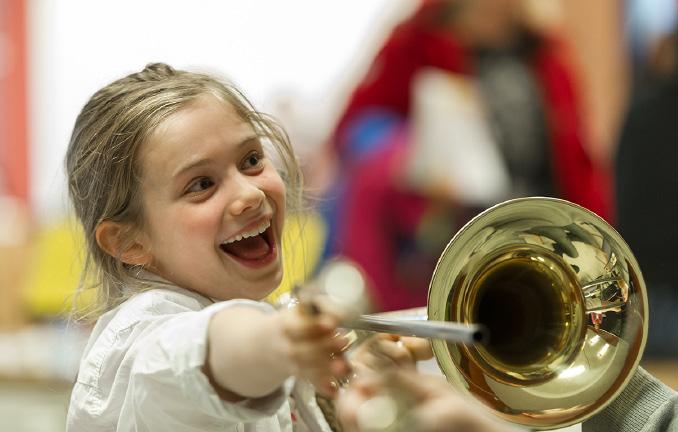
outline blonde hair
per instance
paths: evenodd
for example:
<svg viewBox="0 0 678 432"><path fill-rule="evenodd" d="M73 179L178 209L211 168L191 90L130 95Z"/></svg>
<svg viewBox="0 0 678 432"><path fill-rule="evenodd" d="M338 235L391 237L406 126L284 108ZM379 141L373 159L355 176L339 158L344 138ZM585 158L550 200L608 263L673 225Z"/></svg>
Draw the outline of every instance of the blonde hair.
<svg viewBox="0 0 678 432"><path fill-rule="evenodd" d="M113 82L96 92L86 104L77 118L65 160L70 198L77 217L82 225L86 246L85 263L77 293L79 297L85 290L96 289L96 300L92 306L80 314L79 318L94 318L124 301L129 295L122 287L137 284L139 289L143 289L143 283L138 276L138 271L102 250L97 243L95 232L100 222L108 220L120 223L128 231L121 237L130 239L133 232L143 227L144 219L140 196L140 167L138 156L140 147L163 121L201 96L209 93L233 107L238 116L251 124L255 131L271 144L279 157L279 171L287 186L287 207L291 212L301 208L302 175L287 135L281 126L270 117L257 111L242 93L231 84L206 74L176 70L166 64L154 63L146 66L143 70ZM127 249L123 243L119 250Z"/></svg>

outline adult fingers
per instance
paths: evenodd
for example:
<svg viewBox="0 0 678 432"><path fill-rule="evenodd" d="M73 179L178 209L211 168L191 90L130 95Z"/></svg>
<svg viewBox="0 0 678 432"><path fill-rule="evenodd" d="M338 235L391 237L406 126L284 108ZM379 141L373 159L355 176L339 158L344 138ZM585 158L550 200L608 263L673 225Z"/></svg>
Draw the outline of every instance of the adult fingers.
<svg viewBox="0 0 678 432"><path fill-rule="evenodd" d="M389 359L394 365L403 366L413 366L415 363L415 358L412 351L407 347L403 341L399 338L395 340L389 337L390 338L377 338L369 345L369 351L378 356Z"/></svg>
<svg viewBox="0 0 678 432"><path fill-rule="evenodd" d="M428 339L413 337L401 337L400 341L402 342L405 347L409 350L412 356L415 361L427 360L433 357L433 353L431 344Z"/></svg>
<svg viewBox="0 0 678 432"><path fill-rule="evenodd" d="M461 397L453 390L448 382L442 376L423 374L413 369L404 369L400 368L387 371L383 376L384 381L388 386L396 389L405 391L409 396L418 401L441 397L441 395L452 397Z"/></svg>

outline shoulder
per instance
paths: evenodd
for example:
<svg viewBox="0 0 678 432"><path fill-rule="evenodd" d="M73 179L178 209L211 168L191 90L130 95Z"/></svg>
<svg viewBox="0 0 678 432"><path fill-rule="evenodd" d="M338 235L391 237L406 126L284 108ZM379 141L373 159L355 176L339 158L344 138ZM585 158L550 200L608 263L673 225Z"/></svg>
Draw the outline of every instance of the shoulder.
<svg viewBox="0 0 678 432"><path fill-rule="evenodd" d="M80 370L78 381L91 385L95 385L104 363L108 363L110 359L122 356L128 351L140 334L146 329L154 326L170 317L188 312L200 311L211 304L211 300L186 290L176 287L166 287L162 286L147 290L134 295L114 309L102 315L98 320L91 334L81 361Z"/></svg>
<svg viewBox="0 0 678 432"><path fill-rule="evenodd" d="M122 304L112 311L111 324L115 321L119 321L117 328L121 325L132 324L140 319L190 311L199 311L212 304L213 301L201 295L188 290L173 286L168 285L154 288L140 292L135 294Z"/></svg>
<svg viewBox="0 0 678 432"><path fill-rule="evenodd" d="M165 286L136 294L121 305L101 317L94 330L82 359L69 410L69 424L91 420L98 425L109 425L130 420L126 417L129 413L148 415L168 410L185 420L195 415L197 422L205 419L203 410L214 411L209 418L228 415L201 369L206 353L206 328L212 314L226 307L246 303L256 307L263 307L253 302L237 300L213 304L210 299L180 288Z"/></svg>

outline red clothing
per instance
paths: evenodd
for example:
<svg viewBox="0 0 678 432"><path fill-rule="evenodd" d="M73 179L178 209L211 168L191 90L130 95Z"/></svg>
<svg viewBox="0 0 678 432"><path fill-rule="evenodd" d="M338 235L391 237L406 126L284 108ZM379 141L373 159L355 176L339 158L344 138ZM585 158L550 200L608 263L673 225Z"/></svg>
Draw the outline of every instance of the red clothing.
<svg viewBox="0 0 678 432"><path fill-rule="evenodd" d="M586 207L608 220L612 220L610 181L607 174L593 165L583 146L582 127L577 97L569 69L559 57L558 48L553 41L542 40L532 56L530 65L543 91L543 106L546 111L555 181L561 197ZM420 12L411 20L399 26L378 54L367 76L355 91L339 123L337 130L337 150L341 152L345 138L342 134L350 123L362 110L373 107L386 108L407 117L410 109L410 85L415 74L422 67L434 67L456 73L473 74L473 64L468 52L446 31L422 28L414 23L422 21L424 13Z"/></svg>
<svg viewBox="0 0 678 432"><path fill-rule="evenodd" d="M338 215L340 220L337 235L338 239L335 251L350 258L362 267L369 281L375 311L397 310L426 305L428 283L435 265L435 261L442 249L433 254L419 254L412 259L403 256L403 240L416 237L416 232L429 207L429 200L421 194L398 187L395 180L396 172L401 166L407 143L407 132L400 130L388 138L389 145L360 161L351 170L351 179Z"/></svg>
<svg viewBox="0 0 678 432"><path fill-rule="evenodd" d="M403 281L402 266L395 257L398 237L416 235L420 219L428 207L428 199L412 191L406 191L396 183L394 174L403 166L399 159L407 145L407 136L401 133L385 138L390 141L384 149L353 162L342 171L350 181L339 213L338 246L335 251L350 257L363 266L374 285L374 295L378 310L389 310L426 305L427 286L435 261L419 266L419 282ZM414 17L397 27L377 56L368 74L355 91L338 125L335 136L336 151L341 155L352 152L348 143L354 122L371 109L386 110L407 118L411 102L410 85L416 72L423 67L434 67L456 73L473 74L472 54L459 44L448 31L439 30L429 24L438 2L429 0ZM608 177L594 167L583 146L581 122L575 90L569 70L557 55L554 42L541 39L528 58L528 64L541 88L550 144L554 182L560 197L582 205L609 220L612 216Z"/></svg>

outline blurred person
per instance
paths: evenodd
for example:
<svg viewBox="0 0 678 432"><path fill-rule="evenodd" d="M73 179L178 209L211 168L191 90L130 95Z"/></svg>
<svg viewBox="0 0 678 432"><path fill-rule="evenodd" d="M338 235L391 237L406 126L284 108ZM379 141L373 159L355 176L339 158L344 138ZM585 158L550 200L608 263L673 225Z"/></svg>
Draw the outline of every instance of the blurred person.
<svg viewBox="0 0 678 432"><path fill-rule="evenodd" d="M630 246L638 260L648 287L650 314L648 341L645 353L649 357L678 357L678 284L673 267L678 260L678 251L674 248L678 241L678 227L675 222L675 216L678 211L678 176L675 172L678 161L678 151L675 145L678 140L678 130L674 124L678 106L678 33L674 32L663 38L649 62L644 81L632 101L622 129L615 159L618 229Z"/></svg>
<svg viewBox="0 0 678 432"><path fill-rule="evenodd" d="M338 415L347 431L370 430L360 424L366 402L380 395L402 396L408 403L400 418L406 426L389 430L403 430L421 432L448 432L463 431L508 432L522 430L488 415L479 404L457 393L443 377L422 374L411 368L398 368L380 374L366 375L354 380L348 388L340 394L337 403ZM678 431L678 393L672 390L641 368L638 368L623 392L602 411L582 423L582 432L605 432L609 431L630 432L667 432Z"/></svg>
<svg viewBox="0 0 678 432"><path fill-rule="evenodd" d="M364 79L358 85L337 125L332 144L339 168L337 186L328 192L327 216L330 228L327 254L344 254L362 266L372 282L376 310L396 310L426 304L427 287L437 259L454 232L474 214L495 202L512 197L537 195L561 197L587 207L608 220L612 217L606 173L594 166L585 150L576 87L557 41L532 31L524 20L519 0L425 0L414 14L397 26L380 49ZM412 85L418 74L428 67L474 78L479 84L494 138L508 173L510 193L502 199L482 205L468 205L450 196L438 196L408 183L406 172L412 144Z"/></svg>

